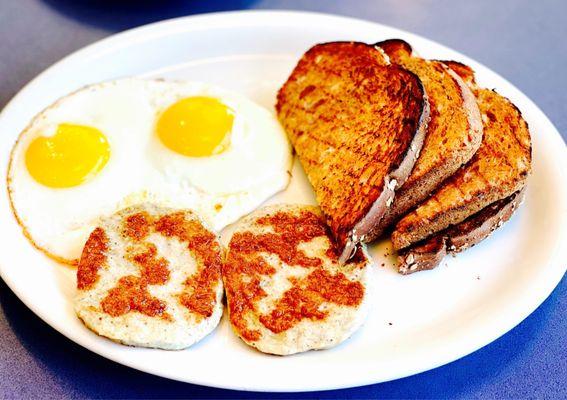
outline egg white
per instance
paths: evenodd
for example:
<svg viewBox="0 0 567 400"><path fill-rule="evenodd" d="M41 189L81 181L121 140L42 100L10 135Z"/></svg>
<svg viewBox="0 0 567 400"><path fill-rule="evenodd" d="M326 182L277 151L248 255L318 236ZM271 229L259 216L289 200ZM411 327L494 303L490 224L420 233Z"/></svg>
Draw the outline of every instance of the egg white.
<svg viewBox="0 0 567 400"><path fill-rule="evenodd" d="M35 117L28 127L23 131L13 149L8 175L8 189L13 208L20 223L34 244L51 256L65 262L73 262L79 258L85 241L100 217L111 214L121 208L146 201L151 201L164 206L193 209L215 230L220 230L256 208L272 195L286 187L289 181L292 158L290 146L285 134L272 113L243 96L205 83L181 81L148 80L129 78L88 86L61 99ZM25 163L25 153L28 146L36 137L50 135L61 122L96 127L107 137L111 150L110 157L104 168L87 182L71 188L56 189L45 186L34 180L27 170ZM155 124L161 112L178 100L190 96L210 96L218 99L234 111L234 122L228 146L222 153L207 157L188 157L177 153L164 146L155 133Z"/></svg>

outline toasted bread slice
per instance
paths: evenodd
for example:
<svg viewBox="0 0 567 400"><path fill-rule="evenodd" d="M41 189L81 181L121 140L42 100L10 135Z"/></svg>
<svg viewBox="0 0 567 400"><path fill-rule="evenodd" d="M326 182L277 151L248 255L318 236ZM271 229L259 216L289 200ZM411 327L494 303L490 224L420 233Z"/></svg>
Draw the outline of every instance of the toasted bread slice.
<svg viewBox="0 0 567 400"><path fill-rule="evenodd" d="M482 140L482 121L475 97L469 88L457 74L440 61L426 60L415 55L407 42L399 39L394 39L376 43L389 57L391 62L399 65L416 74L422 81L430 103L431 115L427 128L425 140L418 159L408 179L397 192L391 208L377 226L370 239L380 236L384 229L391 225L413 208L424 200L447 178L452 175L464 164L469 161L478 149Z"/></svg>
<svg viewBox="0 0 567 400"><path fill-rule="evenodd" d="M189 211L177 211L148 204L144 204L120 211L102 220L100 224L91 234L84 247L77 271L77 284L78 290L75 302L76 313L86 326L100 335L121 343L129 345L167 349L179 349L187 347L200 340L217 326L223 313L222 301L223 289L221 274L223 252L216 235L207 229L196 215Z"/></svg>
<svg viewBox="0 0 567 400"><path fill-rule="evenodd" d="M421 242L400 251L398 258L398 271L403 274L408 274L419 271L432 269L439 265L443 258L448 254L455 254L465 250L477 244L486 238L495 230L510 219L516 209L523 200L525 188L508 197L491 204L464 221L428 238Z"/></svg>
<svg viewBox="0 0 567 400"><path fill-rule="evenodd" d="M393 245L397 250L405 248L449 227L458 224L490 204L510 196L524 187L531 168L531 141L528 127L519 110L508 100L494 91L480 88L475 84L473 71L465 65L454 62L446 62L450 67L462 76L470 86L477 99L484 126L483 141L478 151L466 165L450 178L425 202L398 222L392 236Z"/></svg>
<svg viewBox="0 0 567 400"><path fill-rule="evenodd" d="M288 135L315 192L317 200L334 237L340 247L344 248L342 262L353 254L356 244L361 242L387 211L393 200L395 190L405 182L416 160L425 136L425 126L429 116L429 106L422 84L417 76L399 66L389 65L387 57L373 46L355 42L335 42L316 45L305 53L279 92L276 107L278 116Z"/></svg>
<svg viewBox="0 0 567 400"><path fill-rule="evenodd" d="M243 341L263 352L282 355L335 346L348 338L363 322L368 311L369 302L368 275L371 264L365 250L359 248L353 259L341 266L338 261L338 250L331 239L329 230L318 208L313 206L279 205L259 209L239 223L230 241L226 261L223 267L223 278L225 285L230 320L234 331Z"/></svg>

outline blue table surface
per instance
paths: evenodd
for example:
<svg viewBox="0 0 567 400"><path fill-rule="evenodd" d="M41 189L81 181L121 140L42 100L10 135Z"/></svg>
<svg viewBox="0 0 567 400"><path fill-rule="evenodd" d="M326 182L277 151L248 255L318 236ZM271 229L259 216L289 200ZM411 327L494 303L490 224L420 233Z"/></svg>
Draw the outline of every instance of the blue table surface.
<svg viewBox="0 0 567 400"><path fill-rule="evenodd" d="M540 106L565 138L567 129L567 23L567 1L493 0L471 1L398 0L320 1L235 0L231 1L205 0L0 0L0 108L4 105L22 86L45 68L70 52L118 31L163 19L205 12L242 9L293 9L326 12L368 19L417 33L458 50L483 63L511 81ZM272 394L229 391L180 383L142 373L116 364L86 350L62 336L29 311L0 279L0 398L304 398L567 398L567 280L563 279L551 295L533 314L504 336L469 356L437 369L400 380L353 389L299 394Z"/></svg>

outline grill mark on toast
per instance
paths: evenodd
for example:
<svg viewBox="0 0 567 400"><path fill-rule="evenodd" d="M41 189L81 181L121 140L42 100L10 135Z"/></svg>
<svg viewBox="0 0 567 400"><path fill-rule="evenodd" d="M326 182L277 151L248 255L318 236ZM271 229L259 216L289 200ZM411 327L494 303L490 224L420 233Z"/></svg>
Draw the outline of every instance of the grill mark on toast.
<svg viewBox="0 0 567 400"><path fill-rule="evenodd" d="M477 172L476 176L481 180L483 181L483 184L487 187L491 186L490 180L482 173L481 172Z"/></svg>
<svg viewBox="0 0 567 400"><path fill-rule="evenodd" d="M379 236L403 215L429 196L431 192L456 171L472 157L480 145L482 134L482 127L479 110L473 95L470 90L460 77L439 61L427 61L416 56L408 43L399 39L391 39L376 44L383 48L393 62L401 65L416 73L423 80L431 105L431 119L420 156L408 180L398 192L390 210L370 235L370 240ZM441 112L436 108L443 106ZM441 144L443 149L437 149Z"/></svg>
<svg viewBox="0 0 567 400"><path fill-rule="evenodd" d="M470 162L447 181L448 182L435 193L439 196L450 195L451 188L456 189L461 193L470 193L472 198L455 199L448 197L436 208L433 202L426 201L414 211L400 220L392 234L392 240L397 250L424 239L432 233L444 229L450 224L457 224L489 204L502 199L521 189L524 185L531 168L531 144L526 146L530 141L529 129L520 112L509 100L492 90L477 88L473 78L468 79L479 104L479 108L485 112L484 125L485 138L480 148ZM466 174L475 174L466 178ZM432 219L437 224L431 224Z"/></svg>
<svg viewBox="0 0 567 400"><path fill-rule="evenodd" d="M303 136L307 137L315 142L323 144L329 149L333 149L335 151L340 151L348 153L352 159L355 159L362 154L363 155L369 157L373 155L372 153L363 149L357 150L351 146L347 145L342 145L334 143L330 141L326 141L317 137L314 135L307 132ZM372 133L367 133L361 136L368 136L372 135Z"/></svg>

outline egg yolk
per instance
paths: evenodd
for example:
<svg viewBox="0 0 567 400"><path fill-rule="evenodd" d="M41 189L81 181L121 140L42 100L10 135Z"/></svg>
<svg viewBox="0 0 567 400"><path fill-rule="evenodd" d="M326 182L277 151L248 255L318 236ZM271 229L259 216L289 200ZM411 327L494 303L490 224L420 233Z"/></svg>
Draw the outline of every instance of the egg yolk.
<svg viewBox="0 0 567 400"><path fill-rule="evenodd" d="M225 149L228 141L228 135L232 130L234 115L232 110L217 99L208 97L189 97L178 101L166 109L160 116L157 122L156 129L157 135L165 146L172 150L185 156L202 157L220 153Z"/></svg>
<svg viewBox="0 0 567 400"><path fill-rule="evenodd" d="M52 188L66 188L79 185L100 171L108 161L110 154L110 147L105 136L97 129L92 127L72 124L60 124L53 136L40 136L32 141L26 151L25 158L26 166L30 174L37 182Z"/></svg>

